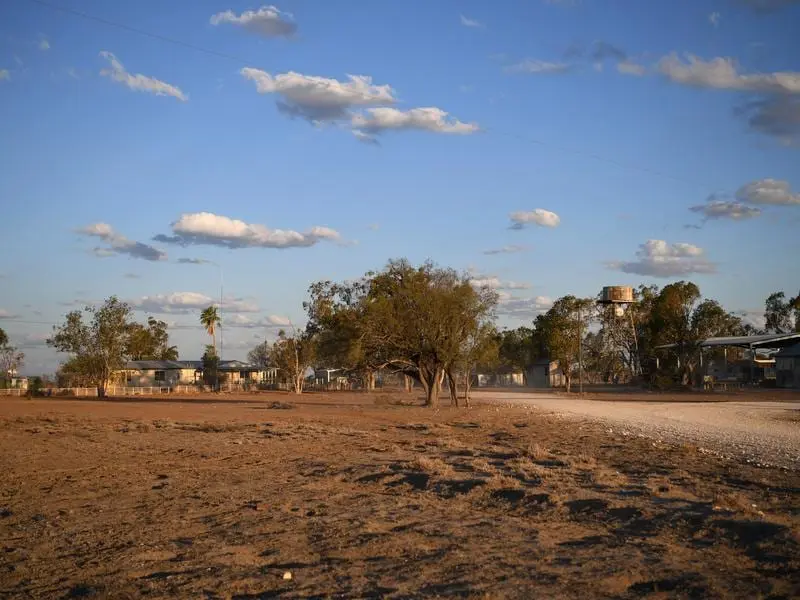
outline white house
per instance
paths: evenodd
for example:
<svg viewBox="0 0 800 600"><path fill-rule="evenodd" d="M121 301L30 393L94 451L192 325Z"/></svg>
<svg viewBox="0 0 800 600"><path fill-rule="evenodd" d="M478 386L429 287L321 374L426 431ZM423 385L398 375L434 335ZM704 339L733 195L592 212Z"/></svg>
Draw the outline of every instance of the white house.
<svg viewBox="0 0 800 600"><path fill-rule="evenodd" d="M148 360L128 361L123 372L125 385L135 387L170 387L178 385L190 385L202 380L202 369L198 369L195 365L185 361Z"/></svg>

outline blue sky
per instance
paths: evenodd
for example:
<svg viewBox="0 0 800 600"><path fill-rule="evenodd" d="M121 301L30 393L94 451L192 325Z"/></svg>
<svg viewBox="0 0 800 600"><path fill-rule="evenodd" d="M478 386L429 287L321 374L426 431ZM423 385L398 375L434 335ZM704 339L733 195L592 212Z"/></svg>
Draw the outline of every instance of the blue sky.
<svg viewBox="0 0 800 600"><path fill-rule="evenodd" d="M116 294L135 305L139 319L151 314L176 325L171 334L185 359L198 357L207 338L197 324L198 307L218 296L224 279L225 358L238 358L288 320L301 325L307 286L315 280L354 278L396 256L469 270L501 291L501 325L525 324L561 294L595 295L603 285L653 283L690 279L729 309L757 314L771 291L798 292L800 240L800 3L791 0L639 1L404 2L284 0L274 8L237 1L107 3L100 0L58 0L70 13L29 0L9 0L0 6L0 198L3 207L0 222L0 325L27 354L26 372L54 372L60 357L42 344L52 325L72 308Z"/></svg>

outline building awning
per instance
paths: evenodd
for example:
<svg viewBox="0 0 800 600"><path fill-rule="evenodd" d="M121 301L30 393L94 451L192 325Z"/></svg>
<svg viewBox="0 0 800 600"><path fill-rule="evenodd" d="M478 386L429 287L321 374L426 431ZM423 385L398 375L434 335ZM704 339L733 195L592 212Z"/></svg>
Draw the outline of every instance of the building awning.
<svg viewBox="0 0 800 600"><path fill-rule="evenodd" d="M800 342L800 333L789 333L785 334L771 334L748 336L738 336L714 337L701 341L699 345L701 348L729 346L747 348L779 349L792 346ZM655 349L668 349L677 347L679 344L667 344L655 347Z"/></svg>

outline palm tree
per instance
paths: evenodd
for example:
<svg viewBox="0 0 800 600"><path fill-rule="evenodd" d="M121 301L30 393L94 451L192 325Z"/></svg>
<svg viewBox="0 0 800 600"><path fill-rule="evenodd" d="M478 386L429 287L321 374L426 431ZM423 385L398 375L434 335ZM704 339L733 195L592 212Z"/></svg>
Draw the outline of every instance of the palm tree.
<svg viewBox="0 0 800 600"><path fill-rule="evenodd" d="M200 321L203 326L209 335L212 336L212 341L215 353L216 353L216 329L221 323L217 307L212 305L202 311L200 317Z"/></svg>

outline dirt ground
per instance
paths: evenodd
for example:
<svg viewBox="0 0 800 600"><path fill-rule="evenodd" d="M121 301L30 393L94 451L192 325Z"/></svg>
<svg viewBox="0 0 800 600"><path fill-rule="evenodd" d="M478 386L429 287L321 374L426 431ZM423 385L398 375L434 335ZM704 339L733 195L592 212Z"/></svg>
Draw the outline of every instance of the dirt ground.
<svg viewBox="0 0 800 600"><path fill-rule="evenodd" d="M800 598L800 472L756 467L705 454L695 447L622 436L595 422L561 418L521 406L431 410L402 404L409 396L384 394L291 395L270 393L225 398L82 400L0 400L0 596L11 598L412 598L445 597L506 598Z"/></svg>

